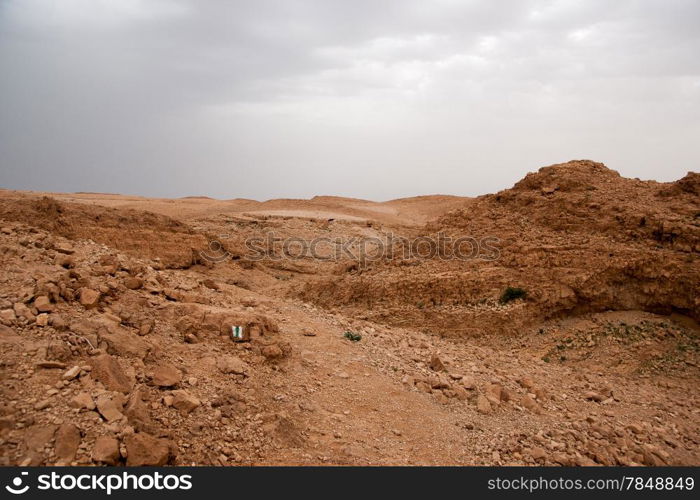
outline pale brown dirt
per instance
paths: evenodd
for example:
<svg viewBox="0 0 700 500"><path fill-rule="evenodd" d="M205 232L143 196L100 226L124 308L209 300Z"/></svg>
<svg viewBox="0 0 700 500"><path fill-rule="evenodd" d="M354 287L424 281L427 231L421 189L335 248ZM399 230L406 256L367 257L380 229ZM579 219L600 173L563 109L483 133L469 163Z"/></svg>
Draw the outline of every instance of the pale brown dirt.
<svg viewBox="0 0 700 500"><path fill-rule="evenodd" d="M540 169L506 191L477 198L431 196L379 202L325 196L306 200L215 200L198 196L173 200L91 193L72 194L0 191L0 465L81 464L239 464L624 465L700 464L698 368L700 345L700 180L692 173L673 184L627 179L595 162L577 161ZM447 235L498 238L499 258L492 260L405 259L386 256L359 266L350 259L251 261L244 240L272 232L281 237L328 238ZM261 333L248 342L234 343L228 335L230 325L253 323ZM201 258L213 239L223 242L230 256L216 264ZM507 286L525 288L528 296L503 304L498 299ZM349 331L363 336L357 343L343 337Z"/></svg>

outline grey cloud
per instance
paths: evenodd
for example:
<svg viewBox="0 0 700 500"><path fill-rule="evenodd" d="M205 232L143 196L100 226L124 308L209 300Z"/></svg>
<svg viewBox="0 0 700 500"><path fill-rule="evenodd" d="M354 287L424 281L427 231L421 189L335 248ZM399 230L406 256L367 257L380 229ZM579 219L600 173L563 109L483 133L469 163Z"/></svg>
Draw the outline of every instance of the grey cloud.
<svg viewBox="0 0 700 500"><path fill-rule="evenodd" d="M700 153L694 142L700 131L700 36L696 28L700 5L692 1L454 1L450 0L230 2L184 0L174 1L8 0L0 5L0 186L12 188L70 191L106 191L161 196L207 195L225 198L308 197L322 193L382 199L435 192L472 195L504 188L538 166L584 156L601 161L629 176L672 180L697 167Z"/></svg>

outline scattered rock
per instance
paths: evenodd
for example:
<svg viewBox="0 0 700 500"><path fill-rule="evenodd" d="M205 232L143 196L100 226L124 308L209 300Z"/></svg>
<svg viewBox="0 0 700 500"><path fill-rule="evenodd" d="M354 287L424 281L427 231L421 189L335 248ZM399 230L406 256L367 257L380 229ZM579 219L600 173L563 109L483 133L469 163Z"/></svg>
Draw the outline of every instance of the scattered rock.
<svg viewBox="0 0 700 500"><path fill-rule="evenodd" d="M491 404L495 405L499 405L502 400L503 392L503 387L499 384L492 383L487 385L485 391L485 396Z"/></svg>
<svg viewBox="0 0 700 500"><path fill-rule="evenodd" d="M65 380L71 380L75 378L80 374L81 368L78 366L73 366L73 367L64 373L62 377Z"/></svg>
<svg viewBox="0 0 700 500"><path fill-rule="evenodd" d="M528 376L525 376L519 379L518 378L518 382L523 388L527 389L531 389L535 386L535 382L532 378Z"/></svg>
<svg viewBox="0 0 700 500"><path fill-rule="evenodd" d="M232 374L247 375L248 369L249 369L248 365L239 358L234 356L223 356L217 360L217 367L222 373L227 374Z"/></svg>
<svg viewBox="0 0 700 500"><path fill-rule="evenodd" d="M108 389L113 391L117 391L125 393L129 393L134 386L135 380L125 372L117 359L110 355L104 354L91 359L92 370L91 375Z"/></svg>
<svg viewBox="0 0 700 500"><path fill-rule="evenodd" d="M463 387L459 386L455 385L457 386L453 386L453 390L457 399L463 401L468 399L469 397L469 392L465 389Z"/></svg>
<svg viewBox="0 0 700 500"><path fill-rule="evenodd" d="M472 390L476 388L476 382L474 378L469 376L463 376L461 379L461 386L468 390Z"/></svg>
<svg viewBox="0 0 700 500"><path fill-rule="evenodd" d="M72 245L66 241L62 241L54 244L54 249L61 254L70 255L74 254L75 251Z"/></svg>
<svg viewBox="0 0 700 500"><path fill-rule="evenodd" d="M96 406L93 399L91 395L86 392L81 392L72 398L68 403L70 407L78 409L95 410Z"/></svg>
<svg viewBox="0 0 700 500"><path fill-rule="evenodd" d="M113 422L124 418L124 416L121 412L121 406L117 404L117 403L112 395L108 393L103 393L96 398L96 405L97 409L107 422Z"/></svg>
<svg viewBox="0 0 700 500"><path fill-rule="evenodd" d="M605 398L600 394L594 391L589 391L584 394L584 399L593 401L598 402L602 402Z"/></svg>
<svg viewBox="0 0 700 500"><path fill-rule="evenodd" d="M127 417L129 424L133 426L137 431L150 432L154 425L150 416L148 408L144 401L145 392L143 389L139 389L132 392L124 409L124 415Z"/></svg>
<svg viewBox="0 0 700 500"><path fill-rule="evenodd" d="M72 423L67 423L60 426L56 432L55 437L55 454L59 460L58 461L58 465L69 465L75 458L81 439L81 434L79 429Z"/></svg>
<svg viewBox="0 0 700 500"><path fill-rule="evenodd" d="M38 402L34 405L34 409L38 411L40 411L45 409L51 406L51 400L49 399L45 399Z"/></svg>
<svg viewBox="0 0 700 500"><path fill-rule="evenodd" d="M261 354L268 360L276 360L281 358L285 355L282 349L278 344L265 345L261 350Z"/></svg>
<svg viewBox="0 0 700 500"><path fill-rule="evenodd" d="M9 324L14 323L17 317L14 310L12 309L3 309L0 313L0 320L4 323Z"/></svg>
<svg viewBox="0 0 700 500"><path fill-rule="evenodd" d="M96 439L92 453L92 459L94 462L103 463L109 465L116 465L120 457L119 442L116 438L109 436L101 436Z"/></svg>
<svg viewBox="0 0 700 500"><path fill-rule="evenodd" d="M176 386L181 381L182 373L174 365L168 364L164 364L157 367L154 371L152 377L152 383L159 387L169 387Z"/></svg>
<svg viewBox="0 0 700 500"><path fill-rule="evenodd" d="M430 361L429 366L433 371L441 372L446 370L445 365L437 354L433 354Z"/></svg>
<svg viewBox="0 0 700 500"><path fill-rule="evenodd" d="M128 289L133 290L137 290L143 287L144 283L143 279L136 277L128 277L124 282L124 286Z"/></svg>
<svg viewBox="0 0 700 500"><path fill-rule="evenodd" d="M185 390L176 390L171 393L173 398L172 402L172 406L177 409L183 414L188 414L201 405L201 402L195 397L191 395Z"/></svg>
<svg viewBox="0 0 700 500"><path fill-rule="evenodd" d="M47 296L37 296L34 301L34 306L39 312L44 313L48 313L53 311L53 306L50 300Z"/></svg>
<svg viewBox="0 0 700 500"><path fill-rule="evenodd" d="M29 308L22 302L18 302L13 305L13 309L16 316L24 319L30 322L35 320L35 316Z"/></svg>
<svg viewBox="0 0 700 500"><path fill-rule="evenodd" d="M64 369L66 368L66 364L62 362L54 361L41 361L36 364L37 368L52 369Z"/></svg>
<svg viewBox="0 0 700 500"><path fill-rule="evenodd" d="M161 466L167 464L171 456L171 452L168 440L156 438L149 434L142 432L129 435L125 438L125 442L127 455L126 466Z"/></svg>
<svg viewBox="0 0 700 500"><path fill-rule="evenodd" d="M482 394L478 394L476 403L478 412L484 414L489 414L492 410L491 405L488 399Z"/></svg>
<svg viewBox="0 0 700 500"><path fill-rule="evenodd" d="M528 393L522 396L520 402L521 406L532 412L536 414L541 414L544 412L540 406Z"/></svg>
<svg viewBox="0 0 700 500"><path fill-rule="evenodd" d="M79 290L79 302L87 309L94 308L98 306L101 294L101 293L95 290L88 288L84 287Z"/></svg>
<svg viewBox="0 0 700 500"><path fill-rule="evenodd" d="M52 425L35 425L28 429L25 435L25 443L28 450L31 451L40 452L47 448L53 440L58 426Z"/></svg>

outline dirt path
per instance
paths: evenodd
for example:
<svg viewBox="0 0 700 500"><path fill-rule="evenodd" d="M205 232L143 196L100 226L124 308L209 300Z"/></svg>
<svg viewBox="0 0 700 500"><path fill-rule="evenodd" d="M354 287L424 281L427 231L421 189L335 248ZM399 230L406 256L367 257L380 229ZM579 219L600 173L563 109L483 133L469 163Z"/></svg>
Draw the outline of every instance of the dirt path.
<svg viewBox="0 0 700 500"><path fill-rule="evenodd" d="M284 450L279 457L270 457L271 462L289 462L349 464L428 464L463 463L467 460L462 445L463 438L454 415L442 406L438 406L425 394L407 391L401 383L379 371L371 358L359 343L352 343L343 338L344 329L324 321L315 321L289 314L285 326L291 333L294 349L298 352L300 361L287 367L284 379L292 386L306 386L306 393L298 404L309 413L313 423L309 429L309 446L290 456L290 450ZM304 336L302 332L314 332L316 336Z"/></svg>

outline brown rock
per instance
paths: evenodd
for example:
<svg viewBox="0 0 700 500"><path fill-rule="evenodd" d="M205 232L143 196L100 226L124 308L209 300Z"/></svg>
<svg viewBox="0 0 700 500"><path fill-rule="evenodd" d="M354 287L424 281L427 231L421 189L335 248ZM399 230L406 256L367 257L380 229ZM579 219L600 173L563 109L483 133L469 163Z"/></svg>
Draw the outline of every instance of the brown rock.
<svg viewBox="0 0 700 500"><path fill-rule="evenodd" d="M670 458L669 454L656 446L647 443L642 445L642 452L644 460L644 464L650 466L663 466L668 464Z"/></svg>
<svg viewBox="0 0 700 500"><path fill-rule="evenodd" d="M51 406L51 400L49 399L45 399L38 402L34 405L34 409L37 410L43 410Z"/></svg>
<svg viewBox="0 0 700 500"><path fill-rule="evenodd" d="M136 277L128 277L124 282L124 286L129 289L132 290L137 290L143 287L144 283L143 279Z"/></svg>
<svg viewBox="0 0 700 500"><path fill-rule="evenodd" d="M584 394L584 398L588 400L591 400L597 402L602 402L605 398L601 395L597 393L594 391L589 391Z"/></svg>
<svg viewBox="0 0 700 500"><path fill-rule="evenodd" d="M88 309L92 308L97 307L101 295L98 291L88 288L84 287L79 290L79 300L82 305Z"/></svg>
<svg viewBox="0 0 700 500"><path fill-rule="evenodd" d="M185 390L176 390L171 393L173 398L172 402L172 406L177 409L183 414L188 414L201 405L201 402L195 397L191 395Z"/></svg>
<svg viewBox="0 0 700 500"><path fill-rule="evenodd" d="M152 383L159 387L171 387L176 385L182 380L182 373L174 366L170 364L163 364L155 369L152 376Z"/></svg>
<svg viewBox="0 0 700 500"><path fill-rule="evenodd" d="M124 409L124 413L130 424L138 431L150 432L154 424L152 422L148 408L144 401L144 391L140 390L134 390L130 396Z"/></svg>
<svg viewBox="0 0 700 500"><path fill-rule="evenodd" d="M594 466L598 466L598 464L593 460L586 456L577 456L574 460L575 465L581 467L588 466L586 467Z"/></svg>
<svg viewBox="0 0 700 500"><path fill-rule="evenodd" d="M477 410L479 413L486 414L491 413L492 409L489 400L483 394L479 394L477 398Z"/></svg>
<svg viewBox="0 0 700 500"><path fill-rule="evenodd" d="M452 387L456 398L462 401L467 400L469 397L469 392L461 386L456 385Z"/></svg>
<svg viewBox="0 0 700 500"><path fill-rule="evenodd" d="M2 431L7 430L13 429L15 426L15 419L11 417L0 417L0 434L2 434Z"/></svg>
<svg viewBox="0 0 700 500"><path fill-rule="evenodd" d="M428 382L432 389L450 389L451 385L448 379L441 374L434 374L429 377Z"/></svg>
<svg viewBox="0 0 700 500"><path fill-rule="evenodd" d="M155 327L155 321L152 319L144 319L138 323L138 334L142 336L147 335L153 331Z"/></svg>
<svg viewBox="0 0 700 500"><path fill-rule="evenodd" d="M102 326L99 330L100 340L104 341L108 346L107 351L111 354L115 354L120 356L135 357L141 359L145 357L149 347L147 343L139 337L134 335L131 331L116 324L110 322L111 324Z"/></svg>
<svg viewBox="0 0 700 500"><path fill-rule="evenodd" d="M528 376L524 376L518 380L518 382L522 387L526 389L530 389L534 387L535 383L533 379L532 378Z"/></svg>
<svg viewBox="0 0 700 500"><path fill-rule="evenodd" d="M13 309L17 317L23 318L29 321L34 321L35 316L29 308L22 302L18 302L13 305Z"/></svg>
<svg viewBox="0 0 700 500"><path fill-rule="evenodd" d="M217 360L217 367L222 373L227 374L236 374L247 375L248 369L249 368L247 364L238 358L234 356L223 356Z"/></svg>
<svg viewBox="0 0 700 500"><path fill-rule="evenodd" d="M91 396L86 392L81 392L71 399L68 403L70 407L79 409L94 410L96 406Z"/></svg>
<svg viewBox="0 0 700 500"><path fill-rule="evenodd" d="M509 389L504 387L501 392L501 401L507 402L513 400L515 400L517 396L517 393Z"/></svg>
<svg viewBox="0 0 700 500"><path fill-rule="evenodd" d="M68 255L72 255L75 251L72 245L66 241L62 241L54 244L54 249L58 252L62 254Z"/></svg>
<svg viewBox="0 0 700 500"><path fill-rule="evenodd" d="M551 458L552 462L556 463L563 466L570 466L574 465L573 459L566 454L562 452L553 453Z"/></svg>
<svg viewBox="0 0 700 500"><path fill-rule="evenodd" d="M49 316L49 324L57 330L61 331L66 330L68 326L62 316L58 314L54 313Z"/></svg>
<svg viewBox="0 0 700 500"><path fill-rule="evenodd" d="M532 458L538 461L542 461L546 460L547 456L547 455L546 451L542 448L540 447L536 447L530 450L530 454Z"/></svg>
<svg viewBox="0 0 700 500"><path fill-rule="evenodd" d="M485 392L485 396L492 404L497 405L501 403L502 397L502 393L503 389L500 384L493 383L486 386Z"/></svg>
<svg viewBox="0 0 700 500"><path fill-rule="evenodd" d="M428 384L424 381L417 381L415 385L417 389L421 392L427 393L431 393L433 391L432 390L429 384Z"/></svg>
<svg viewBox="0 0 700 500"><path fill-rule="evenodd" d="M56 432L55 437L55 454L58 458L59 465L69 465L75 458L81 439L81 434L79 429L73 424L67 423L60 426Z"/></svg>
<svg viewBox="0 0 700 500"><path fill-rule="evenodd" d="M626 427L626 428L634 434L640 434L643 432L643 428L639 425L634 423L630 424Z"/></svg>
<svg viewBox="0 0 700 500"><path fill-rule="evenodd" d="M282 358L284 356L284 352L278 344L273 344L262 347L261 354L268 360L274 360Z"/></svg>
<svg viewBox="0 0 700 500"><path fill-rule="evenodd" d="M108 354L104 354L91 359L92 370L91 375L108 389L114 391L126 393L130 392L133 387L135 382L133 378L126 373L117 359Z"/></svg>
<svg viewBox="0 0 700 500"><path fill-rule="evenodd" d="M62 377L65 380L71 380L75 378L80 374L81 368L78 366L73 366L73 367L64 373Z"/></svg>
<svg viewBox="0 0 700 500"><path fill-rule="evenodd" d="M103 463L109 465L116 465L120 457L119 444L118 440L110 436L101 436L96 439L92 454L92 460L99 463Z"/></svg>
<svg viewBox="0 0 700 500"><path fill-rule="evenodd" d="M16 319L16 315L13 309L5 309L1 311L0 312L0 320L4 323L9 324L13 323Z"/></svg>
<svg viewBox="0 0 700 500"><path fill-rule="evenodd" d="M51 442L54 438L57 428L55 425L34 425L27 430L25 436L25 443L28 450L38 452L43 451Z"/></svg>
<svg viewBox="0 0 700 500"><path fill-rule="evenodd" d="M121 407L109 393L105 393L98 396L96 400L96 407L100 414L109 422L111 422L122 419L124 416L121 412Z"/></svg>
<svg viewBox="0 0 700 500"><path fill-rule="evenodd" d="M0 325L0 342L17 343L21 343L22 339L13 329L4 325Z"/></svg>
<svg viewBox="0 0 700 500"><path fill-rule="evenodd" d="M203 285L208 288L215 290L220 290L220 286L213 280L208 278L201 281L202 285Z"/></svg>
<svg viewBox="0 0 700 500"><path fill-rule="evenodd" d="M476 382L474 378L470 376L463 376L461 380L461 384L464 388L468 390L472 390L476 388Z"/></svg>
<svg viewBox="0 0 700 500"><path fill-rule="evenodd" d="M432 370L440 372L441 371L445 371L445 367L444 364L437 354L433 354L430 361L429 366Z"/></svg>
<svg viewBox="0 0 700 500"><path fill-rule="evenodd" d="M528 393L521 398L520 402L521 406L536 414L541 414L543 411L539 404L538 404Z"/></svg>
<svg viewBox="0 0 700 500"><path fill-rule="evenodd" d="M149 434L141 432L126 437L125 442L127 454L126 466L161 466L167 464L171 456L168 440L156 438Z"/></svg>
<svg viewBox="0 0 700 500"><path fill-rule="evenodd" d="M53 306L50 300L47 296L42 296L35 297L34 303L34 307L41 313L48 313L53 311Z"/></svg>
<svg viewBox="0 0 700 500"><path fill-rule="evenodd" d="M41 361L36 363L37 368L52 369L64 369L66 368L66 364L62 362L56 361Z"/></svg>

